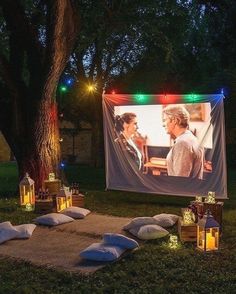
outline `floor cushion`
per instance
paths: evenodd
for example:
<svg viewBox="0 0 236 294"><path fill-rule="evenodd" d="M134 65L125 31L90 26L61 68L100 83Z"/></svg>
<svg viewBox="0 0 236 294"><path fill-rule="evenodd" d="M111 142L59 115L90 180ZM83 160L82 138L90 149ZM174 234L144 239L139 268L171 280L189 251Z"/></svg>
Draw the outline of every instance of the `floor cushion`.
<svg viewBox="0 0 236 294"><path fill-rule="evenodd" d="M36 226L35 224L21 224L23 225L14 226L14 227L18 232L17 236L14 238L19 239L26 239L31 237L34 230L35 230Z"/></svg>
<svg viewBox="0 0 236 294"><path fill-rule="evenodd" d="M151 224L157 224L156 218L155 220L153 217L137 217L133 219L127 224L123 227L124 230L128 230L128 232L131 228L140 227L144 225Z"/></svg>
<svg viewBox="0 0 236 294"><path fill-rule="evenodd" d="M68 216L76 219L79 218L77 219L82 219L90 213L91 213L91 211L87 209L73 206L71 207L69 207L65 209L60 212L61 213Z"/></svg>
<svg viewBox="0 0 236 294"><path fill-rule="evenodd" d="M6 241L13 239L17 236L18 232L12 225L9 221L4 222L0 223L0 244Z"/></svg>
<svg viewBox="0 0 236 294"><path fill-rule="evenodd" d="M163 214L158 214L153 217L157 222L158 225L163 227L165 228L173 226L177 221L179 218L179 216L178 215L162 213Z"/></svg>
<svg viewBox="0 0 236 294"><path fill-rule="evenodd" d="M118 259L120 256L126 249L121 247L107 244L101 243L94 243L92 244L82 251L80 253L80 257L84 258L85 259L96 261L112 261Z"/></svg>
<svg viewBox="0 0 236 294"><path fill-rule="evenodd" d="M161 238L166 236L170 233L159 225L144 225L144 226L133 228L129 230L130 233L142 240L148 240Z"/></svg>
<svg viewBox="0 0 236 294"><path fill-rule="evenodd" d="M109 233L105 233L103 236L103 243L107 244L112 245L118 246L127 249L133 249L138 247L139 246L138 242L134 240L131 238L125 236L121 234Z"/></svg>
<svg viewBox="0 0 236 294"><path fill-rule="evenodd" d="M66 215L58 213L51 213L35 218L34 220L37 224L42 225L53 226L70 222L74 221L74 219Z"/></svg>

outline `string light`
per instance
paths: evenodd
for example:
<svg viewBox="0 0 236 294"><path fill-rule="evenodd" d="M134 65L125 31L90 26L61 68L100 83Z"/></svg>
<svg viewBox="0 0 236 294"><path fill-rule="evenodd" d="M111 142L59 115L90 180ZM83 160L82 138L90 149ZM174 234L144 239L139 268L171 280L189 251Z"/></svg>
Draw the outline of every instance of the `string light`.
<svg viewBox="0 0 236 294"><path fill-rule="evenodd" d="M88 92L92 93L93 92L96 90L96 85L94 84L89 84L88 86L87 84L87 88Z"/></svg>
<svg viewBox="0 0 236 294"><path fill-rule="evenodd" d="M61 86L60 88L61 92L66 92L67 91L67 87L65 86Z"/></svg>

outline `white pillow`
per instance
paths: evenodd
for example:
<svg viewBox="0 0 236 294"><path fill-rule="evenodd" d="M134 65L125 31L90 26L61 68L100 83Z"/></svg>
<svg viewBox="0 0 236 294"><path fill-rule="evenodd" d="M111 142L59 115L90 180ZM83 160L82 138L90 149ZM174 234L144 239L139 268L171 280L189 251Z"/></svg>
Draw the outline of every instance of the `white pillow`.
<svg viewBox="0 0 236 294"><path fill-rule="evenodd" d="M167 214L163 213L161 214L155 215L153 218L156 220L158 225L163 227L165 228L173 226L177 221L179 217L179 216L172 214Z"/></svg>
<svg viewBox="0 0 236 294"><path fill-rule="evenodd" d="M17 236L18 232L12 225L9 221L4 222L0 223L0 244L6 241L13 239Z"/></svg>
<svg viewBox="0 0 236 294"><path fill-rule="evenodd" d="M94 243L82 251L80 252L80 256L85 259L97 261L112 261L118 259L120 256L126 249L120 247L102 243Z"/></svg>
<svg viewBox="0 0 236 294"><path fill-rule="evenodd" d="M130 229L129 232L135 236L142 240L147 240L156 239L164 237L169 234L169 232L163 228L157 225L145 225L138 228L138 227Z"/></svg>
<svg viewBox="0 0 236 294"><path fill-rule="evenodd" d="M144 225L151 224L157 224L157 221L152 217L137 217L133 219L127 224L122 228L125 230L130 230L131 228L140 227Z"/></svg>
<svg viewBox="0 0 236 294"><path fill-rule="evenodd" d="M139 246L138 242L121 234L109 233L105 233L103 237L103 240L104 244L114 245L117 246L127 249L133 249Z"/></svg>
<svg viewBox="0 0 236 294"><path fill-rule="evenodd" d="M61 213L70 217L75 218L79 218L79 219L83 218L88 215L91 211L87 209L73 206L71 207L69 207L60 212Z"/></svg>
<svg viewBox="0 0 236 294"><path fill-rule="evenodd" d="M34 230L35 230L36 226L35 224L21 224L23 225L14 226L14 228L18 231L18 235L15 237L18 239L26 239L31 237Z"/></svg>
<svg viewBox="0 0 236 294"><path fill-rule="evenodd" d="M63 214L55 213L51 213L41 216L38 217L34 220L37 224L42 225L54 226L57 225L74 221L74 219L70 217Z"/></svg>

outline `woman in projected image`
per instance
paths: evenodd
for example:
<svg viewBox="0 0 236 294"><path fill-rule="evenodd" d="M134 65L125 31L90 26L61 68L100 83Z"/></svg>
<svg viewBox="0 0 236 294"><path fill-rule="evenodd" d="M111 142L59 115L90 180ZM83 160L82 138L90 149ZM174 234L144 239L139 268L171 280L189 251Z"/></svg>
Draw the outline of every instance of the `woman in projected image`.
<svg viewBox="0 0 236 294"><path fill-rule="evenodd" d="M180 105L170 105L163 109L163 125L167 133L173 138L175 143L169 152L166 158L167 164L167 171L169 176L190 177L194 178L203 179L203 148L199 144L197 139L188 128L189 128L189 123L190 117L189 113L186 108Z"/></svg>
<svg viewBox="0 0 236 294"><path fill-rule="evenodd" d="M117 115L115 118L115 130L117 134L117 139L116 137L115 142L119 144L123 152L125 152L131 159L135 164L139 170L142 168L142 154L141 152L135 143L133 139L134 137L137 133L138 126L137 125L137 118L135 113L127 112L121 115Z"/></svg>

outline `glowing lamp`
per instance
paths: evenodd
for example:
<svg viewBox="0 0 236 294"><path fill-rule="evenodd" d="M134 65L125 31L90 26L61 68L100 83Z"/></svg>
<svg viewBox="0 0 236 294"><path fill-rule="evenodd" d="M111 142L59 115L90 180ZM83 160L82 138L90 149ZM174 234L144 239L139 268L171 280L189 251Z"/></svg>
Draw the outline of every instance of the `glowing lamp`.
<svg viewBox="0 0 236 294"><path fill-rule="evenodd" d="M35 194L34 181L30 178L28 173L26 173L25 177L21 180L19 185L20 195L20 204L23 210L27 211L31 211L34 210L35 200Z"/></svg>
<svg viewBox="0 0 236 294"><path fill-rule="evenodd" d="M175 235L170 234L169 238L168 247L172 249L177 249L178 247L178 237L179 236Z"/></svg>
<svg viewBox="0 0 236 294"><path fill-rule="evenodd" d="M53 173L49 173L49 181L54 181L55 179L55 174Z"/></svg>
<svg viewBox="0 0 236 294"><path fill-rule="evenodd" d="M184 225L188 225L193 224L195 220L195 216L193 212L190 208L184 208L183 210L182 208L183 222Z"/></svg>
<svg viewBox="0 0 236 294"><path fill-rule="evenodd" d="M204 252L208 252L215 251L219 249L219 228L220 226L216 220L214 219L209 210L207 210L207 211L201 220L200 219L197 225L197 248L202 251Z"/></svg>
<svg viewBox="0 0 236 294"><path fill-rule="evenodd" d="M72 205L72 194L67 187L62 187L64 188L61 188L58 194L57 196L56 194L56 211L59 212L68 207L71 207Z"/></svg>
<svg viewBox="0 0 236 294"><path fill-rule="evenodd" d="M209 191L207 197L205 198L205 202L208 203L213 203L213 205L216 201L215 200L215 192Z"/></svg>
<svg viewBox="0 0 236 294"><path fill-rule="evenodd" d="M89 84L87 87L88 92L92 93L93 92L96 90L96 86L93 84Z"/></svg>
<svg viewBox="0 0 236 294"><path fill-rule="evenodd" d="M202 202L202 196L196 196L195 198L195 202L199 202L198 203Z"/></svg>

